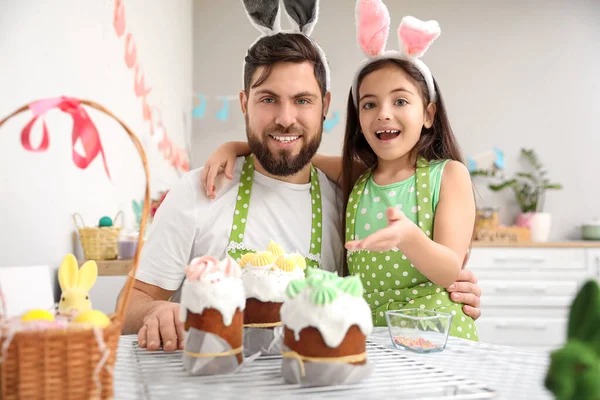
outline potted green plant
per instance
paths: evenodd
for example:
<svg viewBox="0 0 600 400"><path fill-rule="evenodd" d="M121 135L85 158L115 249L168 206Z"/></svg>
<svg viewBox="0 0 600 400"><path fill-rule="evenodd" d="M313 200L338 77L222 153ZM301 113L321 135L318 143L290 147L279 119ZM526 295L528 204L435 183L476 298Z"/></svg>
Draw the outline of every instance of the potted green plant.
<svg viewBox="0 0 600 400"><path fill-rule="evenodd" d="M544 212L544 203L547 190L559 190L564 187L558 183L552 183L547 177L547 173L534 150L522 148L521 155L528 163L530 167L528 172L517 172L513 178L504 180L497 184L488 184L490 190L497 192L507 189L512 189L521 211L517 218L516 225L530 228L532 241L540 242L547 241L550 233L551 219L550 213ZM477 170L470 173L474 176L485 176L492 177L496 174L483 170Z"/></svg>

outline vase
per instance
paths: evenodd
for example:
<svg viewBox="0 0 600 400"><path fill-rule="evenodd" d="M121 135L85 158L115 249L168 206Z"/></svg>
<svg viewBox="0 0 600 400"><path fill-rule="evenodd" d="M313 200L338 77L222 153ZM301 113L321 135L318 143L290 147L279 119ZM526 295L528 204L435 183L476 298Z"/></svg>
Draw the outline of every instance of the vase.
<svg viewBox="0 0 600 400"><path fill-rule="evenodd" d="M545 242L549 239L551 228L551 214L546 212L529 212L519 214L517 218L516 225L520 227L525 227L530 229L531 239L534 242Z"/></svg>

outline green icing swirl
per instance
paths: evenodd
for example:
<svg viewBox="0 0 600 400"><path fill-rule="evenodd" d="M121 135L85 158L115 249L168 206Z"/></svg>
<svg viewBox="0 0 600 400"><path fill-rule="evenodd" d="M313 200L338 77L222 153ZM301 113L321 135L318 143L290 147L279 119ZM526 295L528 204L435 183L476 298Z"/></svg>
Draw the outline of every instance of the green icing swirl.
<svg viewBox="0 0 600 400"><path fill-rule="evenodd" d="M333 286L329 284L324 284L317 287L314 287L311 294L311 300L313 304L318 305L325 305L333 302L338 297L338 293L337 289Z"/></svg>
<svg viewBox="0 0 600 400"><path fill-rule="evenodd" d="M290 281L286 289L286 295L291 299L295 298L307 285L307 281L303 279L296 279Z"/></svg>
<svg viewBox="0 0 600 400"><path fill-rule="evenodd" d="M335 273L315 268L308 267L305 272L306 280L295 280L291 281L286 290L287 296L291 298L295 297L302 291L308 287L312 288L311 295L311 302L316 305L325 305L331 303L336 300L341 293L345 293L358 298L362 297L364 289L361 281L358 276L353 276L342 278Z"/></svg>
<svg viewBox="0 0 600 400"><path fill-rule="evenodd" d="M305 269L305 276L307 279L318 275L320 276L321 272L324 272L321 270L310 266Z"/></svg>
<svg viewBox="0 0 600 400"><path fill-rule="evenodd" d="M330 272L316 269L312 269L312 271L306 273L308 285L312 287L318 287L321 283L329 281L333 281L340 278L334 273Z"/></svg>
<svg viewBox="0 0 600 400"><path fill-rule="evenodd" d="M336 287L341 291L350 295L354 297L362 297L364 289L361 281L358 276L350 276L345 278L340 278L336 283Z"/></svg>

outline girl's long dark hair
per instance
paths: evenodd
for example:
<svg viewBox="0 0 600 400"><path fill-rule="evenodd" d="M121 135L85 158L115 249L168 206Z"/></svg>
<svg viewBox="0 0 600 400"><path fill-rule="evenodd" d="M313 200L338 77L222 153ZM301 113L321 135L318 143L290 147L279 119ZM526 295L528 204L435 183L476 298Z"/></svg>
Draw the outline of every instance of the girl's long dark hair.
<svg viewBox="0 0 600 400"><path fill-rule="evenodd" d="M350 91L347 104L346 127L342 158L342 190L346 204L359 173L357 162L369 168L377 166L377 156L368 143L361 131L359 119L359 112L354 103L352 92ZM452 130L447 114L445 104L437 83L434 78L434 85L437 96L435 117L430 129L423 128L419 139L412 151L413 155L420 156L430 161L450 159L464 163L463 156ZM386 59L372 62L359 73L357 88L360 88L361 83L365 76L388 65L395 65L405 71L416 83L422 98L424 109L429 102L430 95L426 82L419 70L409 61L397 59ZM344 257L343 276L348 274L346 258ZM342 232L345 236L346 226L344 217Z"/></svg>

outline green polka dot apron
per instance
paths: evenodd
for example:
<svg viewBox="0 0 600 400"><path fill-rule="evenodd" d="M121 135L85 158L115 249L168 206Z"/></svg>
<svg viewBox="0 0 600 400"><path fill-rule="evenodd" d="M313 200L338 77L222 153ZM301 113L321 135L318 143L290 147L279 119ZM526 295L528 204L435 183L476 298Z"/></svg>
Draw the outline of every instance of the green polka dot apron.
<svg viewBox="0 0 600 400"><path fill-rule="evenodd" d="M453 302L445 289L432 283L414 267L410 260L397 249L385 252L373 252L366 250L349 251L347 257L349 273L360 277L363 284L365 299L372 309L373 321L376 326L386 326L385 311L418 308L453 313L450 335L467 339L478 340L474 321L462 311L462 304ZM355 185L349 199L346 217L346 242L357 238L356 229L357 225L364 226L374 225L374 219L385 215L387 206L382 203L379 210L376 206L368 208L368 212L358 212L361 203L368 181L372 179L372 169L362 175ZM431 199L429 164L425 159L418 159L415 178L416 191L411 189L416 197L416 219L411 218L429 238L433 238L433 207ZM374 204L380 204L377 197ZM403 206L396 204L397 208Z"/></svg>
<svg viewBox="0 0 600 400"><path fill-rule="evenodd" d="M245 232L253 181L254 169L254 155L246 156L242 169L234 213L233 223L230 234L230 241L226 251L233 258L239 262L242 256L249 252L257 252L258 250L245 246L243 242ZM322 208L321 195L318 174L316 169L311 164L310 181L311 187L312 217L311 238L309 254L305 256L306 263L308 267L321 268L322 219ZM292 249L286 249L286 251L292 251Z"/></svg>

